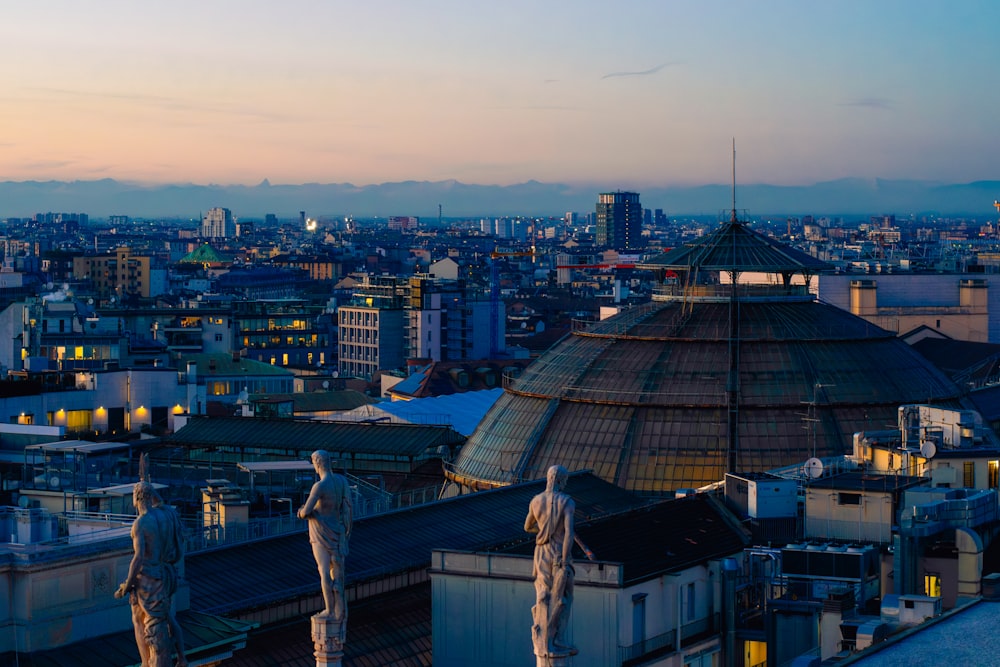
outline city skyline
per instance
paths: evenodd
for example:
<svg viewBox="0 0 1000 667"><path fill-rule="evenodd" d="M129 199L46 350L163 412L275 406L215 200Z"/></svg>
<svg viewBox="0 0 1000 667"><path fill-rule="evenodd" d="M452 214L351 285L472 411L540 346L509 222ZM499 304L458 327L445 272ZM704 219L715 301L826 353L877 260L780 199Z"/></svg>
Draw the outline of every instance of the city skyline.
<svg viewBox="0 0 1000 667"><path fill-rule="evenodd" d="M112 179L149 183L353 183L359 185L415 180L507 185L535 180L622 189L726 183L730 174L730 143L735 136L739 182L802 185L844 178L912 179L954 183L993 179L1000 138L991 121L1000 96L990 76L1000 57L992 29L1000 21L1000 6L986 2L855 2L806 4L782 0L760 4L720 2L629 2L613 10L595 2L471 6L462 2L402 3L170 3L138 5L118 2L21 4L7 10L0 34L8 53L0 69L7 93L0 104L0 181Z"/></svg>

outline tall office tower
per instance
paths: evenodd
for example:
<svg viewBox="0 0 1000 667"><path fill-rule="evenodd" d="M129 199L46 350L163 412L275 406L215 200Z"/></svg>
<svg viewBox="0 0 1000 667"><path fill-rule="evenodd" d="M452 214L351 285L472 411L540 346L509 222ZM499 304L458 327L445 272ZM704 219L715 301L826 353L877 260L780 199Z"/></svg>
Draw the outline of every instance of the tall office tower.
<svg viewBox="0 0 1000 667"><path fill-rule="evenodd" d="M203 218L201 228L201 236L204 238L220 238L227 239L236 236L236 225L234 217L229 209L216 207L209 210Z"/></svg>
<svg viewBox="0 0 1000 667"><path fill-rule="evenodd" d="M618 250L627 250L641 247L642 211L638 193L617 191L613 193L600 193L596 209L596 244L598 248L608 248Z"/></svg>

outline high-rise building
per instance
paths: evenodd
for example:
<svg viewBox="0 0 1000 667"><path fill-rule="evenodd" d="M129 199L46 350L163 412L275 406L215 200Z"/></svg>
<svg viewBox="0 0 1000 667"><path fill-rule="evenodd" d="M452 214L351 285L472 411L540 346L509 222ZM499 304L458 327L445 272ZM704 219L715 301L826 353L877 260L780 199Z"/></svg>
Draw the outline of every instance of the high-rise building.
<svg viewBox="0 0 1000 667"><path fill-rule="evenodd" d="M236 222L230 210L225 208L216 207L209 210L203 218L201 228L201 234L203 238L210 239L228 239L236 236Z"/></svg>
<svg viewBox="0 0 1000 667"><path fill-rule="evenodd" d="M388 220L388 229L396 231L415 231L419 226L419 217L413 216L390 216Z"/></svg>
<svg viewBox="0 0 1000 667"><path fill-rule="evenodd" d="M634 249L641 247L642 220L642 209L638 193L617 191L612 193L600 193L596 209L596 247L620 250Z"/></svg>
<svg viewBox="0 0 1000 667"><path fill-rule="evenodd" d="M489 354L490 301L478 298L478 291L467 288L463 281L438 280L422 274L407 279L384 276L370 278L359 286L350 303L338 307L339 338L338 349L338 367L341 374L371 378L379 370L400 369L408 358L431 359L435 361L455 361L487 358Z"/></svg>

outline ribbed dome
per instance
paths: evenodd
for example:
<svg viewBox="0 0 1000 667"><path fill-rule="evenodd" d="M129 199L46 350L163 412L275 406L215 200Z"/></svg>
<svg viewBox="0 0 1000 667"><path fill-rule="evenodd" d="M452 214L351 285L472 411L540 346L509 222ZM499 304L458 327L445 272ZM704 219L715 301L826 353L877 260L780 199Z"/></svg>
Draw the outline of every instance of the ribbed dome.
<svg viewBox="0 0 1000 667"><path fill-rule="evenodd" d="M664 493L719 481L730 468L749 473L802 462L810 457L849 453L853 432L894 427L900 403L955 404L961 390L895 335L838 308L816 302L802 286L740 287L735 299L730 285L695 285L576 332L539 358L506 390L469 439L448 474L453 481L473 489L544 477L547 467L560 463L571 470L590 469L603 479L643 493Z"/></svg>

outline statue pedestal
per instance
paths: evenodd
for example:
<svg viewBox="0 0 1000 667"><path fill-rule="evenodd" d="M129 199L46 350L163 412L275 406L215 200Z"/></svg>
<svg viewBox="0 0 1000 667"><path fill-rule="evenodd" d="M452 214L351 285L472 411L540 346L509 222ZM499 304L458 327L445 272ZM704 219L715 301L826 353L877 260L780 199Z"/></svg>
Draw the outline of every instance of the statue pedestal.
<svg viewBox="0 0 1000 667"><path fill-rule="evenodd" d="M314 652L317 667L324 667L336 665L340 666L343 656L343 648L345 637L346 623L327 616L315 615L311 617L311 634L314 645Z"/></svg>

